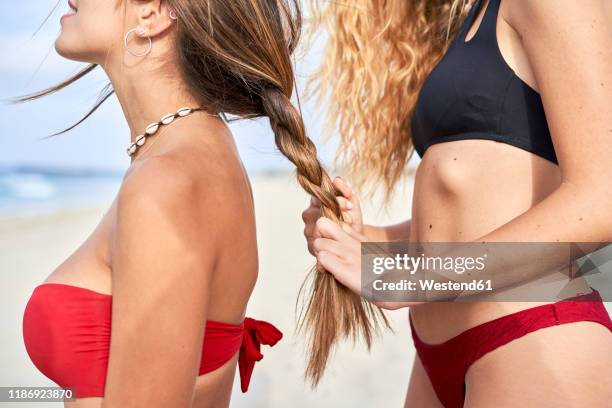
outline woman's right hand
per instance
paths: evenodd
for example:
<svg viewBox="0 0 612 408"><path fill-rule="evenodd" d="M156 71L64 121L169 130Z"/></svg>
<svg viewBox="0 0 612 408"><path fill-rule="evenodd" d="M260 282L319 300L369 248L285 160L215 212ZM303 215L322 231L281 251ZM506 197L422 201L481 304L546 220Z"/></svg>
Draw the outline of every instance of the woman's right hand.
<svg viewBox="0 0 612 408"><path fill-rule="evenodd" d="M353 192L350 186L339 177L336 177L333 181L333 186L343 195L336 198L340 206L345 223L351 226L354 231L363 234L363 221L362 212L359 199ZM314 239L321 237L316 224L317 220L321 217L321 209L319 200L312 196L309 207L302 212L302 218L305 225L304 230L304 234L307 241L308 250L314 257L316 255L313 245Z"/></svg>

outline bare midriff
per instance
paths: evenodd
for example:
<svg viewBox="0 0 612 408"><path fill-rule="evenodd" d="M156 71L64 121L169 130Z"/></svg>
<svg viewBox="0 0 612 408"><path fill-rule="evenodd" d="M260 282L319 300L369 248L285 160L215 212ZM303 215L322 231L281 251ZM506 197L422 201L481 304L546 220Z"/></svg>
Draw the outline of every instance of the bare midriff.
<svg viewBox="0 0 612 408"><path fill-rule="evenodd" d="M410 234L412 242L466 242L479 239L514 219L550 195L561 184L560 168L553 163L519 148L490 140L461 140L435 144L429 147L416 172ZM432 302L412 307L410 312L417 331L422 340L433 344L443 342L472 327L502 316L549 302L519 302L495 301L486 297L483 302ZM531 236L527 233L512 241L519 242L529 242ZM589 291L585 282L579 282L578 291Z"/></svg>

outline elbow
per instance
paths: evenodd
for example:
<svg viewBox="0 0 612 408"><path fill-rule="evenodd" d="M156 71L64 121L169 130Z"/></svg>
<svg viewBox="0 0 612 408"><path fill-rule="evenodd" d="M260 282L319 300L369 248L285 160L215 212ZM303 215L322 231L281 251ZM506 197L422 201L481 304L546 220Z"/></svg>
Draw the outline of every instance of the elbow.
<svg viewBox="0 0 612 408"><path fill-rule="evenodd" d="M598 210L597 219L594 226L596 228L601 228L602 232L602 237L599 241L607 243L612 243L612 189L609 189L602 197L602 201L593 203Z"/></svg>
<svg viewBox="0 0 612 408"><path fill-rule="evenodd" d="M588 227L598 237L586 241L612 242L612 189L607 188L608 181L602 180L601 177L595 177L591 180L582 182L563 181L562 187L566 192L564 200L570 205L578 205L580 209L578 213L579 221L588 223Z"/></svg>

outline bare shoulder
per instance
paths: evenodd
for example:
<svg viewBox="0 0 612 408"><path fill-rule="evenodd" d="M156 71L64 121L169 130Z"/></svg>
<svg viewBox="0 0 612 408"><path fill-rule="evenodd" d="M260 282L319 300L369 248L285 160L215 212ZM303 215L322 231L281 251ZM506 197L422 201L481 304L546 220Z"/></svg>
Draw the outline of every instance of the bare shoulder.
<svg viewBox="0 0 612 408"><path fill-rule="evenodd" d="M211 245L221 245L226 231L239 218L234 215L244 212L250 205L250 198L245 187L245 178L237 164L233 162L228 152L203 149L199 152L172 151L145 159L131 170L125 177L117 198L117 222L131 224L145 222L161 231L174 228L181 231L182 235L197 243L201 244L210 239L216 239ZM133 228L142 228L136 224Z"/></svg>
<svg viewBox="0 0 612 408"><path fill-rule="evenodd" d="M205 201L210 199L206 193L201 182L194 178L192 172L175 158L161 156L149 158L131 170L124 180L117 196L117 209L115 233L116 238L135 245L140 241L144 248L153 246L157 239L173 246L184 255L201 253L202 245L206 245L209 255L216 241L205 242L206 237L202 225L207 224L215 219L214 206L211 206L211 211L200 211Z"/></svg>
<svg viewBox="0 0 612 408"><path fill-rule="evenodd" d="M543 103L555 150L561 167L565 184L571 183L604 192L600 187L610 176L609 158L612 145L609 130L612 102L612 88L609 81L612 76L612 38L609 0L514 0L506 2L509 21L519 35L533 72Z"/></svg>
<svg viewBox="0 0 612 408"><path fill-rule="evenodd" d="M609 27L612 8L609 1L603 0L515 0L502 3L504 16L510 25L518 32L523 35L543 30L547 31L551 30L562 31L574 29L578 30L597 29L597 26Z"/></svg>
<svg viewBox="0 0 612 408"><path fill-rule="evenodd" d="M150 158L134 167L124 179L117 197L118 210L123 212L133 210L160 212L168 216L176 215L175 211L185 209L194 204L198 194L198 182L180 161L172 157L159 156Z"/></svg>
<svg viewBox="0 0 612 408"><path fill-rule="evenodd" d="M162 155L148 158L141 163L135 163L133 167L125 177L119 193L119 197L134 196L138 196L142 194L160 194L163 192L181 192L185 193L195 187L193 178L191 178L188 170L181 161L174 157ZM166 197L170 199L173 197Z"/></svg>

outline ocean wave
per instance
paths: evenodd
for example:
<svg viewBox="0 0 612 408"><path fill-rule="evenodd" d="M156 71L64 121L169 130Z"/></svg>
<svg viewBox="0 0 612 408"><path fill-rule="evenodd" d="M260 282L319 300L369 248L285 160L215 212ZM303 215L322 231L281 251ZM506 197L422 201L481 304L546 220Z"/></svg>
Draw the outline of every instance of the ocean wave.
<svg viewBox="0 0 612 408"><path fill-rule="evenodd" d="M10 197L18 199L48 199L54 196L58 190L44 175L36 174L10 174L6 175L0 176L0 197L8 198Z"/></svg>
<svg viewBox="0 0 612 408"><path fill-rule="evenodd" d="M110 203L118 190L121 180L121 175L95 174L90 172L78 173L60 172L56 170L47 171L26 171L10 170L0 170L0 215L5 216L9 215L46 213L62 208L71 208Z"/></svg>

